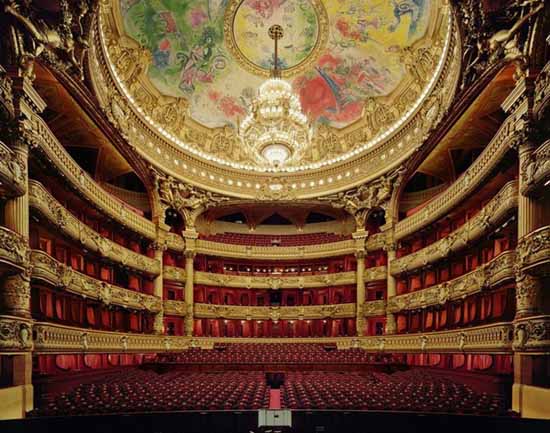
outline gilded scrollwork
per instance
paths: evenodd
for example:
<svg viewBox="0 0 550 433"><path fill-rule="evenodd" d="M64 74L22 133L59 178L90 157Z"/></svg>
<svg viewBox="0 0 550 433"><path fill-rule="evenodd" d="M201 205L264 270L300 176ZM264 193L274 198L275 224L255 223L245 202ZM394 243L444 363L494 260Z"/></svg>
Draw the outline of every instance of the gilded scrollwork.
<svg viewBox="0 0 550 433"><path fill-rule="evenodd" d="M0 352L5 351L11 352L12 351L25 351L32 350L33 345L32 330L32 323L21 319L9 316L0 316Z"/></svg>
<svg viewBox="0 0 550 433"><path fill-rule="evenodd" d="M541 351L546 351L550 346L550 316L546 315L541 316L534 316L527 318L518 320L514 322L514 339L513 346L515 351L528 351L532 350Z"/></svg>
<svg viewBox="0 0 550 433"><path fill-rule="evenodd" d="M491 286L507 279L514 279L514 274L515 252L511 251L502 254L488 263L480 267L473 271L449 281L424 289L409 293L392 297L387 300L387 311L391 313L395 313L400 311L427 307L437 305L442 305L451 300L460 299L472 294L480 292Z"/></svg>
<svg viewBox="0 0 550 433"><path fill-rule="evenodd" d="M155 275L160 273L160 263L156 260L135 252L120 245L102 236L97 232L76 218L67 210L39 183L35 181L29 181L29 196L30 206L36 208L63 232L70 237L78 241L86 248L92 251L96 251L102 256L126 266L131 267L137 270Z"/></svg>
<svg viewBox="0 0 550 433"><path fill-rule="evenodd" d="M275 307L241 306L219 305L195 303L194 308L194 317L251 320L271 320L275 321L282 320L295 320L314 319L337 318L355 317L355 304L344 304L309 306Z"/></svg>
<svg viewBox="0 0 550 433"><path fill-rule="evenodd" d="M45 281L64 290L90 298L99 300L108 305L110 304L117 305L127 308L157 312L161 310L162 304L160 299L153 296L112 285L103 281L98 280L76 271L43 252L34 249L31 254L32 272L32 278Z"/></svg>
<svg viewBox="0 0 550 433"><path fill-rule="evenodd" d="M455 253L462 249L466 248L469 244L484 235L491 227L495 227L500 222L509 214L511 210L517 207L518 186L517 181L511 181L504 186L478 214L447 236L437 241L432 244L406 256L392 260L391 267L391 274L395 275L411 271L437 261L448 256L451 252Z"/></svg>

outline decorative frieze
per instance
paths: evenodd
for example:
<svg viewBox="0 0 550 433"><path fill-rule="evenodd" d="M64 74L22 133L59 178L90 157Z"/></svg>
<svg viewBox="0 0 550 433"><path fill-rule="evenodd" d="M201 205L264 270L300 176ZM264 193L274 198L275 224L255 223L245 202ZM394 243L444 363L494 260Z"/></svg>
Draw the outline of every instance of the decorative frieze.
<svg viewBox="0 0 550 433"><path fill-rule="evenodd" d="M514 343L513 341L514 350L519 351L537 351L548 352L550 349L550 315L542 315L540 316L534 316L514 321Z"/></svg>
<svg viewBox="0 0 550 433"><path fill-rule="evenodd" d="M457 330L417 334L359 337L319 338L231 338L230 342L263 344L284 343L334 343L339 348L360 348L369 352L405 353L426 352L438 353L447 352L503 353L512 351L513 327L512 323L499 323ZM199 347L211 350L216 342L227 342L228 338L201 338L117 333L70 327L56 324L42 323L35 323L33 327L34 335L34 353L70 353L103 352L149 353L184 350L191 347Z"/></svg>
<svg viewBox="0 0 550 433"><path fill-rule="evenodd" d="M164 310L164 314L167 315L179 316L183 317L186 316L188 310L187 305L184 301L168 300L163 301Z"/></svg>
<svg viewBox="0 0 550 433"><path fill-rule="evenodd" d="M194 306L194 316L197 318L211 318L230 319L253 320L271 320L275 322L279 320L301 320L335 318L350 318L355 316L356 304L345 304L323 305L308 306L276 307L216 305L196 303Z"/></svg>
<svg viewBox="0 0 550 433"><path fill-rule="evenodd" d="M314 249L308 246L282 247L247 246L243 245L227 244L200 239L196 240L196 253L222 257L239 258L277 260L284 260L307 259L331 257L354 254L356 250L354 240L347 240L336 242L316 245Z"/></svg>
<svg viewBox="0 0 550 433"><path fill-rule="evenodd" d="M511 181L504 186L500 191L478 214L447 236L415 252L393 260L390 267L392 276L414 270L447 257L451 253L455 253L469 246L471 242L478 239L492 229L507 216L508 216L511 210L516 208L518 204L517 199L518 189L518 185L517 181Z"/></svg>
<svg viewBox="0 0 550 433"><path fill-rule="evenodd" d="M156 313L161 311L162 305L161 300L157 297L112 285L103 281L98 280L76 271L62 263L59 262L44 252L36 250L33 250L31 254L32 270L32 278L41 280L51 284L63 290L89 298L98 300L107 305L111 304L138 310L144 310Z"/></svg>
<svg viewBox="0 0 550 433"><path fill-rule="evenodd" d="M32 350L33 346L32 335L32 322L18 317L8 316L0 316L0 352L4 352L27 351Z"/></svg>
<svg viewBox="0 0 550 433"><path fill-rule="evenodd" d="M533 152L528 153L521 165L520 173L522 180L522 186L521 193L524 195L529 195L534 193L543 188L546 183L550 180L550 140L547 140Z"/></svg>
<svg viewBox="0 0 550 433"><path fill-rule="evenodd" d="M534 106L533 111L539 117L537 118L542 118L544 114L548 107L550 100L550 60L540 72L537 77L535 83L534 102Z"/></svg>
<svg viewBox="0 0 550 433"><path fill-rule="evenodd" d="M20 154L11 150L0 140L0 189L5 196L18 196L23 194L26 190L27 170L27 166Z"/></svg>
<svg viewBox="0 0 550 433"><path fill-rule="evenodd" d="M104 237L74 216L67 210L39 183L35 181L29 181L29 202L30 206L36 209L56 226L62 233L80 243L83 247L100 255L112 261L145 273L156 275L160 274L160 265L159 261L141 254L135 252Z"/></svg>
<svg viewBox="0 0 550 433"><path fill-rule="evenodd" d="M480 267L473 271L449 281L424 289L409 293L396 296L388 299L387 306L388 312L395 313L401 311L422 308L435 305L442 305L449 301L460 299L479 292L505 280L514 278L515 252L509 251L501 254L490 262Z"/></svg>
<svg viewBox="0 0 550 433"><path fill-rule="evenodd" d="M4 227L0 226L0 262L20 268L26 267L29 260L28 241L22 236Z"/></svg>
<svg viewBox="0 0 550 433"><path fill-rule="evenodd" d="M151 240L155 240L157 235L155 224L131 210L123 203L104 190L101 186L92 179L69 154L40 116L36 115L31 115L29 123L35 142L39 149L64 177L67 182L92 205L107 216L111 218L130 230L135 232Z"/></svg>
<svg viewBox="0 0 550 433"><path fill-rule="evenodd" d="M365 337L357 342L358 347L370 352L383 352L392 353L403 352L407 353L424 352L440 353L445 352L473 352L477 353L484 352L508 352L512 351L513 328L511 323L499 323L455 330L426 333L394 335L388 335L373 337Z"/></svg>
<svg viewBox="0 0 550 433"><path fill-rule="evenodd" d="M519 240L516 251L518 255L518 268L523 271L528 271L535 274L545 275L549 274L550 268L550 226L544 226L530 233Z"/></svg>
<svg viewBox="0 0 550 433"><path fill-rule="evenodd" d="M362 306L362 316L366 317L384 316L386 313L386 300L376 300L374 301L369 301L365 302Z"/></svg>

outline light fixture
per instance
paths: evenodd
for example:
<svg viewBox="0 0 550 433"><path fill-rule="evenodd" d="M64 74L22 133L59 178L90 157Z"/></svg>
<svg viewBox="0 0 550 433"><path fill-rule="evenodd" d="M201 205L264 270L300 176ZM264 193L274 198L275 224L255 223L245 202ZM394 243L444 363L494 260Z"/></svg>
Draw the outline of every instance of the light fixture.
<svg viewBox="0 0 550 433"><path fill-rule="evenodd" d="M274 41L275 48L274 61L274 66L271 72L271 77L260 86L254 99L249 113L239 125L239 136L245 146L249 148L260 164L267 164L272 167L280 167L294 160L298 160L311 141L312 135L312 130L307 117L303 112L299 99L288 82L281 78L278 56L278 40L283 37L283 28L278 25L274 25L269 28L268 34Z"/></svg>

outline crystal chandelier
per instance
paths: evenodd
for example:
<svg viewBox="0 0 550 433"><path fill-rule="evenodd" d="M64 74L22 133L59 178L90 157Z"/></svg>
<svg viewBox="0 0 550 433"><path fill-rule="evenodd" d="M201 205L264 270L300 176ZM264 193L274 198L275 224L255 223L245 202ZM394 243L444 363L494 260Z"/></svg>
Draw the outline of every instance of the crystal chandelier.
<svg viewBox="0 0 550 433"><path fill-rule="evenodd" d="M263 165L267 164L273 167L279 167L293 161L299 160L305 148L309 145L312 135L312 131L307 118L303 113L300 102L289 83L281 79L277 51L278 41L283 35L283 29L278 25L274 25L269 28L269 35L275 42L274 68L271 73L271 77L259 87L257 95L252 102L251 110L239 126L239 135L243 143L252 153L259 163Z"/></svg>

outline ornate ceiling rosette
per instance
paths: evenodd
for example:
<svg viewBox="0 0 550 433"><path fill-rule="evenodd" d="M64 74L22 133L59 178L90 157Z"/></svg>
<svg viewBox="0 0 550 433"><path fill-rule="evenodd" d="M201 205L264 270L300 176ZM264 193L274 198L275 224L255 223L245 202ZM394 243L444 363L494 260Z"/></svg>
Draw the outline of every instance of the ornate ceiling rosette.
<svg viewBox="0 0 550 433"><path fill-rule="evenodd" d="M395 8L369 1L275 0L263 2L253 0L220 2L191 0L187 2L160 0L104 0L92 33L90 72L99 101L110 119L126 136L131 146L150 162L173 176L208 189L240 197L267 199L286 199L280 190L288 191L291 198L308 198L331 193L368 181L397 166L417 149L444 114L453 97L460 68L459 42L451 9L447 2L434 0L399 0ZM247 113L249 101L272 65L272 50L264 49L267 26L278 20L294 35L291 41L281 41L282 75L291 84L314 128L312 143L297 162L279 167L261 165L241 142L237 133L238 123Z"/></svg>

